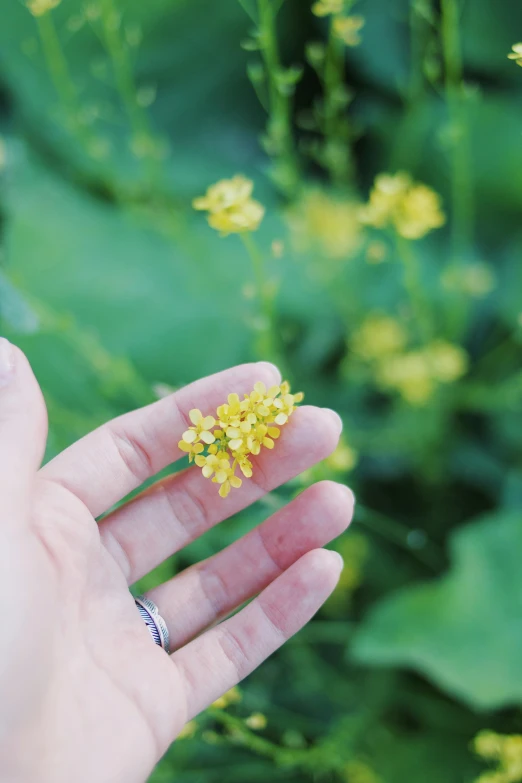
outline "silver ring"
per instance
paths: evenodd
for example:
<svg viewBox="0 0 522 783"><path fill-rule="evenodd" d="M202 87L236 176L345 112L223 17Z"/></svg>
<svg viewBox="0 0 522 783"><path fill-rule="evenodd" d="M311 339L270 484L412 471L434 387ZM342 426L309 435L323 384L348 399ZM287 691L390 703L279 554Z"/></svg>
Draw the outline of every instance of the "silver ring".
<svg viewBox="0 0 522 783"><path fill-rule="evenodd" d="M155 643L160 646L168 653L170 653L169 634L167 626L164 620L159 613L158 607L149 599L144 596L139 596L135 598L136 606L150 633Z"/></svg>

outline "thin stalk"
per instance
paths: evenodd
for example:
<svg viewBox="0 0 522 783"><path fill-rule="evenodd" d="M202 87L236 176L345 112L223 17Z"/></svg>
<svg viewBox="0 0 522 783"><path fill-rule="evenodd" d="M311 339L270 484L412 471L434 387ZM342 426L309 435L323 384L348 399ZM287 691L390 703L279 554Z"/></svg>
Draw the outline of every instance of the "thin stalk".
<svg viewBox="0 0 522 783"><path fill-rule="evenodd" d="M444 564L443 554L438 546L427 538L422 548L412 547L408 540L415 531L382 513L358 504L356 514L356 521L370 531L408 552L425 565L436 572L440 571Z"/></svg>
<svg viewBox="0 0 522 783"><path fill-rule="evenodd" d="M281 167L283 176L277 178L288 196L294 196L299 182L299 167L292 126L291 100L289 95L283 93L278 84L278 75L282 71L278 47L276 24L276 16L279 9L272 0L258 0L258 9L259 39L261 43L261 53L265 68L268 86L269 106L269 116L267 134L270 146L273 150L274 157Z"/></svg>
<svg viewBox="0 0 522 783"><path fill-rule="evenodd" d="M433 327L429 303L426 299L421 280L418 258L414 251L410 240L405 239L395 232L395 238L398 255L403 265L404 283L418 330L420 342L425 345L433 335Z"/></svg>
<svg viewBox="0 0 522 783"><path fill-rule="evenodd" d="M451 126L451 181L453 214L452 229L452 239L453 263L458 263L470 245L473 237L474 203L471 175L471 158L469 140L469 133L463 99L463 75L462 58L459 31L459 9L457 0L441 0L441 34L445 73L445 90Z"/></svg>
<svg viewBox="0 0 522 783"><path fill-rule="evenodd" d="M154 138L154 133L147 113L139 104L137 100L137 91L128 46L123 42L120 31L119 12L113 0L104 0L101 4L101 16L103 28L103 39L112 64L116 87L121 99L129 121L133 137L137 139L145 139L150 143ZM161 170L159 162L149 151L146 157L148 163L151 179L156 180L161 176Z"/></svg>
<svg viewBox="0 0 522 783"><path fill-rule="evenodd" d="M283 766L298 767L308 767L312 758L316 755L313 749L293 749L282 747L248 729L243 720L215 707L211 707L206 711L209 716L241 739L241 744L259 755L270 759Z"/></svg>
<svg viewBox="0 0 522 783"><path fill-rule="evenodd" d="M343 104L339 100L339 96L345 88L344 81L344 43L334 32L334 24L335 16L331 15L324 67L323 87L324 93L323 101L325 146L326 150L325 164L333 184L345 186L351 182L354 172L353 161L350 146L350 128Z"/></svg>
<svg viewBox="0 0 522 783"><path fill-rule="evenodd" d="M259 349L262 356L275 362L281 364L281 352L279 348L279 340L275 324L274 298L270 292L266 277L264 260L257 244L248 231L239 235L250 258L254 275L257 296L260 308L261 322Z"/></svg>
<svg viewBox="0 0 522 783"><path fill-rule="evenodd" d="M66 113L67 118L75 132L85 146L89 147L90 135L80 120L80 106L77 92L53 19L50 11L36 18L40 39L47 67L57 94Z"/></svg>

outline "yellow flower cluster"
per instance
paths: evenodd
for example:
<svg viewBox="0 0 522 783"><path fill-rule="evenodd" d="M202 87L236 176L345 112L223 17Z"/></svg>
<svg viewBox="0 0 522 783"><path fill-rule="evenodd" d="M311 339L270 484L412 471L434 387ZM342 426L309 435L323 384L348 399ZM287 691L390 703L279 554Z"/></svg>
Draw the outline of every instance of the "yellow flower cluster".
<svg viewBox="0 0 522 783"><path fill-rule="evenodd" d="M61 0L27 0L27 6L32 15L36 17L42 16L51 10L57 7L61 2Z"/></svg>
<svg viewBox="0 0 522 783"><path fill-rule="evenodd" d="M312 13L319 17L324 17L324 16L340 14L344 8L345 0L317 0L312 6Z"/></svg>
<svg viewBox="0 0 522 783"><path fill-rule="evenodd" d="M361 39L359 32L365 24L365 20L362 16L354 15L352 16L342 17L338 17L333 20L332 28L335 36L341 40L346 46L355 47L361 43Z"/></svg>
<svg viewBox="0 0 522 783"><path fill-rule="evenodd" d="M226 498L232 488L240 488L243 480L234 474L237 467L246 479L253 475L253 466L249 457L258 455L262 447L273 449L275 440L280 436L280 427L285 424L303 398L303 393L291 394L288 382L267 389L263 382L257 382L251 394L245 394L242 401L237 394L229 394L227 403L217 407L216 416L204 416L200 410L194 408L189 414L191 425L184 433L178 445L181 450L189 454L189 461L193 460L202 470L203 476L220 485L219 495Z"/></svg>
<svg viewBox="0 0 522 783"><path fill-rule="evenodd" d="M465 374L468 364L467 354L461 347L442 340L432 342L422 349L408 352L402 355L391 356L381 363L377 372L377 382L384 388L397 391L406 401L412 405L422 406L432 397L438 385L454 382Z"/></svg>
<svg viewBox="0 0 522 783"><path fill-rule="evenodd" d="M379 313L375 313L368 316L351 338L351 350L366 361L375 361L399 353L405 348L408 338L407 332L401 323L392 317Z"/></svg>
<svg viewBox="0 0 522 783"><path fill-rule="evenodd" d="M522 43L517 43L512 46L512 52L507 55L508 58L515 61L517 65L522 66Z"/></svg>
<svg viewBox="0 0 522 783"><path fill-rule="evenodd" d="M223 179L208 188L205 196L197 198L193 201L194 209L208 212L207 219L210 226L219 232L223 236L233 233L242 233L256 230L262 221L265 211L263 206L257 201L252 198L253 182L242 175L237 175L230 179Z"/></svg>
<svg viewBox="0 0 522 783"><path fill-rule="evenodd" d="M362 223L381 229L391 224L399 235L407 239L417 239L421 238L431 231L444 225L446 217L441 207L441 199L432 189L421 183L415 183L407 173L401 172L394 175L384 173L377 176L368 203L361 208L359 216Z"/></svg>
<svg viewBox="0 0 522 783"><path fill-rule="evenodd" d="M300 252L312 249L331 259L345 259L351 256L359 249L362 239L362 231L358 215L359 205L353 200L335 198L319 189L309 189L288 213L287 218L291 232L293 245Z"/></svg>
<svg viewBox="0 0 522 783"><path fill-rule="evenodd" d="M406 351L408 336L403 326L393 318L384 315L376 314L368 317L351 338L351 347L354 354L371 365L378 385L383 389L396 391L411 405L422 406L431 398L439 385L451 383L459 379L467 371L468 359L466 352L459 346L443 340L434 340L421 349Z"/></svg>
<svg viewBox="0 0 522 783"><path fill-rule="evenodd" d="M441 284L446 290L461 293L476 298L482 298L491 292L496 287L496 279L494 271L488 264L481 262L476 262L460 267L451 267L444 271L441 276Z"/></svg>
<svg viewBox="0 0 522 783"><path fill-rule="evenodd" d="M479 776L475 783L519 783L522 779L522 735L501 735L491 731L482 731L476 737L473 744L476 754L486 760L496 763L497 768L486 772Z"/></svg>

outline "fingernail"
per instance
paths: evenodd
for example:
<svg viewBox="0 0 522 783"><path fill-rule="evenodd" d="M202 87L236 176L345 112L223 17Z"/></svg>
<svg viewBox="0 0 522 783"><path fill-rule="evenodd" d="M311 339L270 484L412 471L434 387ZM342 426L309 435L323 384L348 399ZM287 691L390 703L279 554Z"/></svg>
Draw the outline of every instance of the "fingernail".
<svg viewBox="0 0 522 783"><path fill-rule="evenodd" d="M332 409L327 408L323 408L323 411L330 415L332 419L334 419L339 429L339 432L341 432L343 428L343 423L341 418L337 412Z"/></svg>
<svg viewBox="0 0 522 783"><path fill-rule="evenodd" d="M9 341L0 337L0 388L7 386L12 380L14 373L14 357L13 348Z"/></svg>
<svg viewBox="0 0 522 783"><path fill-rule="evenodd" d="M342 570L344 567L344 561L341 555L337 552L333 550L328 550L330 551L332 556L334 556L337 561L339 569Z"/></svg>

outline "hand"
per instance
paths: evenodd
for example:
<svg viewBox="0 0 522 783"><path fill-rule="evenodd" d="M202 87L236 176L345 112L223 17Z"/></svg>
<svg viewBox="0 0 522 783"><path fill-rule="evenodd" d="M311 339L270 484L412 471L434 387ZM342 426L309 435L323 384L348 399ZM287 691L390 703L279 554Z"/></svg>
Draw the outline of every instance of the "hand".
<svg viewBox="0 0 522 783"><path fill-rule="evenodd" d="M0 339L0 563L1 585L0 684L0 779L14 783L142 783L186 722L254 669L312 617L335 586L342 566L339 555L319 548L346 529L352 515L353 497L347 488L327 481L313 486L251 532L221 552L179 574L149 593L170 628L172 655L155 645L135 606L128 586L210 528L328 455L337 444L342 424L334 412L307 406L300 408L285 427L273 452L264 451L255 461L254 477L223 500L195 466L159 482L97 523L96 518L182 454L177 447L191 408L213 411L231 391L248 392L259 379L269 386L280 381L276 367L263 363L239 366L201 380L152 405L113 420L76 443L38 471L46 441L46 411L39 387L22 352ZM240 604L260 594L236 615L223 620Z"/></svg>

